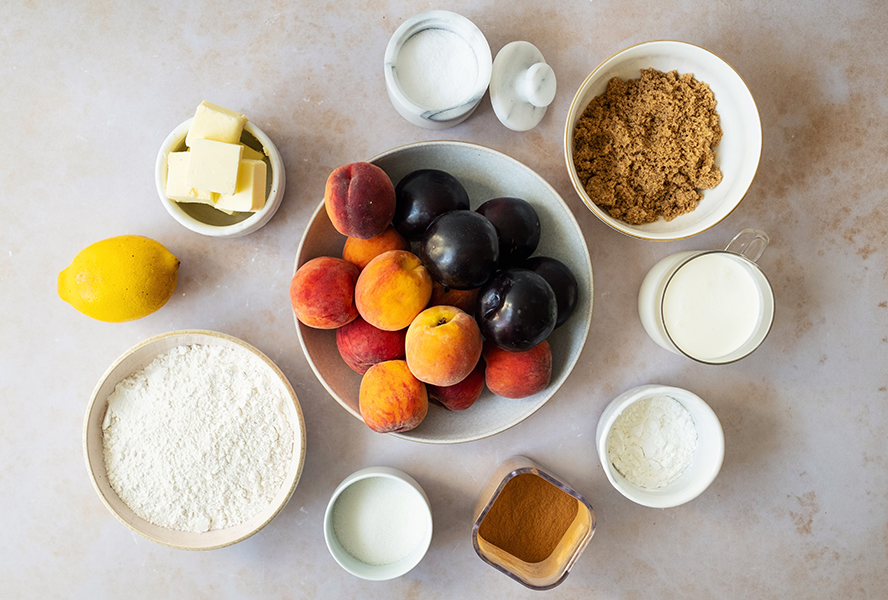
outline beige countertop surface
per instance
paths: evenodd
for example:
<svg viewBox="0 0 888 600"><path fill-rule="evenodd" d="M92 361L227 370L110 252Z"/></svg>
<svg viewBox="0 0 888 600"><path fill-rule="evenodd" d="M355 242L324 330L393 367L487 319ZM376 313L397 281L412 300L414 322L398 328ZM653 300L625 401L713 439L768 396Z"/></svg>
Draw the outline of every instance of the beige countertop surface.
<svg viewBox="0 0 888 600"><path fill-rule="evenodd" d="M519 453L547 466L590 500L598 518L596 535L553 598L885 598L888 590L888 80L884 66L888 5L877 1L775 3L767 2L476 1L418 2L53 2L30 0L7 4L0 27L0 98L5 142L0 147L0 242L0 531L0 598L538 598L479 560L471 546L472 506L499 462ZM296 248L332 169L411 142L446 139L474 142L506 153L540 173L564 199L582 227L594 267L594 313L587 343L573 373L546 406L518 426L485 440L453 446L423 445L374 433L336 404L314 376L298 344L287 294ZM175 551L134 535L106 510L90 484L80 447L88 397L102 373L124 350L155 334L186 327L222 331L256 346L277 363L295 388L306 418L308 451L301 480L285 509L258 534L232 547L206 552ZM575 91L597 64L627 46L652 39L677 39L703 46L732 64L750 88L762 117L763 147L759 171L743 203L718 226L688 240L660 243L632 239L606 227L581 203L568 178L562 149L565 118ZM475 114L455 128L431 132L402 120L386 96L382 67L385 44L399 24L416 13L435 8L454 10L478 24L494 53L514 39L536 44L556 73L559 92L539 126L524 134L500 125L486 96ZM663 350L646 336L634 304L642 277L657 260L676 251L719 248L746 226L765 229L773 240L759 263L773 282L777 305L773 331L760 349L741 362L721 367L699 365ZM213 239L187 231L167 214L154 191L153 166L161 141L205 99L244 113L274 140L287 167L287 192L280 210L264 229L236 240ZM678 508L658 510L635 505L609 486L594 448L594 430L603 406L623 391L649 382L691 389L710 404L723 424L727 446L721 474L702 496ZM404 577L380 584L359 580L338 567L324 545L321 521L335 485L356 469L376 465L399 468L417 479L431 498L435 534L425 559ZM154 237L182 260L176 294L163 309L139 321L111 325L86 318L56 296L56 277L80 249L100 239L127 233Z"/></svg>

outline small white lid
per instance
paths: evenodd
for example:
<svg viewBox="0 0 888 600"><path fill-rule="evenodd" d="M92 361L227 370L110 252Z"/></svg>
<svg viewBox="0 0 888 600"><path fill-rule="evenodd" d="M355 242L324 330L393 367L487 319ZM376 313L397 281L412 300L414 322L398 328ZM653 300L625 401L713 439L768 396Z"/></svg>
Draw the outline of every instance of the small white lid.
<svg viewBox="0 0 888 600"><path fill-rule="evenodd" d="M508 128L517 131L527 131L536 126L545 114L548 106L553 101L556 91L556 78L553 70L545 61L542 54L533 44L523 41L516 41L508 44L499 51L493 63L489 89L492 106L499 120Z"/></svg>

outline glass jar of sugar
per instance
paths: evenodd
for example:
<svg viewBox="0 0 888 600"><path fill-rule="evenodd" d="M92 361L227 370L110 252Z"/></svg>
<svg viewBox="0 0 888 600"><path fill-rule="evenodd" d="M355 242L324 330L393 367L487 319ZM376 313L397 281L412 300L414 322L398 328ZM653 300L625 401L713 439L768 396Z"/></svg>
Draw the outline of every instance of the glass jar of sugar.
<svg viewBox="0 0 888 600"><path fill-rule="evenodd" d="M487 40L477 26L465 17L449 11L434 10L418 14L406 20L393 34L386 49L384 61L384 70L387 92L392 105L408 122L430 129L443 129L459 124L472 114L482 99L490 82L492 67L492 57Z"/></svg>

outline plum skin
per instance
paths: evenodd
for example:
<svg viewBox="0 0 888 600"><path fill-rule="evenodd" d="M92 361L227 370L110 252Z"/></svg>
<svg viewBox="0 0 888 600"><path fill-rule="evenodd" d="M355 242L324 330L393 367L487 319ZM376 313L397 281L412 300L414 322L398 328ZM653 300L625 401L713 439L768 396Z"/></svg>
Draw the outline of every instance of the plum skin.
<svg viewBox="0 0 888 600"><path fill-rule="evenodd" d="M475 316L484 337L502 349L512 351L522 351L530 349L545 340L554 330L557 317L557 302L554 291L542 276L530 270L519 268L511 268L499 272L480 290L477 302Z"/></svg>
<svg viewBox="0 0 888 600"><path fill-rule="evenodd" d="M408 240L419 241L428 227L438 216L454 210L469 210L470 202L466 190L456 178L447 172L435 169L420 169L411 172L402 178L395 188L396 205L392 221L395 228Z"/></svg>
<svg viewBox="0 0 888 600"><path fill-rule="evenodd" d="M488 218L494 226L499 237L500 253L499 268L505 268L515 266L532 255L540 242L541 230L540 221L536 211L530 203L522 199L513 197L498 197L485 202L477 208L476 212Z"/></svg>
<svg viewBox="0 0 888 600"><path fill-rule="evenodd" d="M535 272L543 277L550 285L555 293L557 304L557 310L556 329L564 324L572 314L578 301L579 289L577 281L570 268L560 261L551 257L537 256L526 260L521 266Z"/></svg>
<svg viewBox="0 0 888 600"><path fill-rule="evenodd" d="M441 215L430 224L422 239L420 252L422 260L432 278L443 286L458 290L469 290L480 287L493 277L499 257L499 245L495 228L484 216L469 210L457 210Z"/></svg>

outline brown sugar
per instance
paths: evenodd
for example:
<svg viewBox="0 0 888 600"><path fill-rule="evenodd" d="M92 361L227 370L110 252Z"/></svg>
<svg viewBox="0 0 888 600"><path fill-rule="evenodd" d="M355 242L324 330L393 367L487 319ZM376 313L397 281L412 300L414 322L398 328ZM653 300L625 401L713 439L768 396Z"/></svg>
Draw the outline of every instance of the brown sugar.
<svg viewBox="0 0 888 600"><path fill-rule="evenodd" d="M714 94L708 85L697 80L689 73L679 75L676 70L666 73L651 68L641 70L641 79L624 81L618 78L609 80L605 93L593 99L580 118L574 132L574 159L578 176L590 198L614 218L636 225L656 221L661 215L668 221L695 209L703 196L700 190L713 188L722 180L722 174L715 162L715 148L722 136Z"/></svg>

